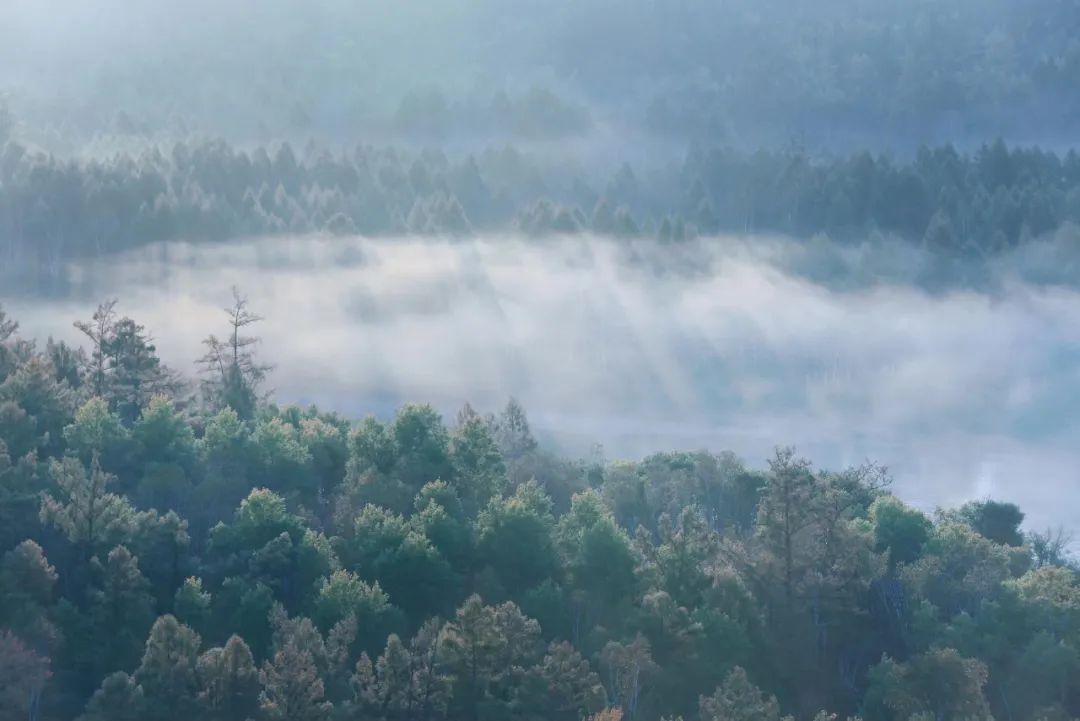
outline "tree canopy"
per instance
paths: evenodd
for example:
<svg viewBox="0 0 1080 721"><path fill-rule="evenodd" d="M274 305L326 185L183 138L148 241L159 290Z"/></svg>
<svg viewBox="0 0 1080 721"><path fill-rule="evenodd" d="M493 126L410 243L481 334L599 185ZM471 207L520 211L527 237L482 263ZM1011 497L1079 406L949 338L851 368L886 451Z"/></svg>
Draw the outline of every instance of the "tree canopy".
<svg viewBox="0 0 1080 721"><path fill-rule="evenodd" d="M560 473L544 472L552 457L534 438L525 410L513 399L502 412L484 415L467 406L450 425L430 405L406 405L391 418L350 421L315 408L277 407L259 387L267 366L258 353L255 314L237 292L226 339L213 344L203 384L189 383L161 363L148 332L108 301L81 328L90 347L71 350L75 367L61 366L4 320L4 422L0 428L0 535L0 716L46 719L359 719L747 719L862 717L869 721L1074 718L1080 711L1080 580L1063 533L1025 534L1017 506L988 498L929 515L890 493L888 471L872 464L826 471L782 446L764 469L749 468L732 453L659 453L634 462L563 461Z"/></svg>

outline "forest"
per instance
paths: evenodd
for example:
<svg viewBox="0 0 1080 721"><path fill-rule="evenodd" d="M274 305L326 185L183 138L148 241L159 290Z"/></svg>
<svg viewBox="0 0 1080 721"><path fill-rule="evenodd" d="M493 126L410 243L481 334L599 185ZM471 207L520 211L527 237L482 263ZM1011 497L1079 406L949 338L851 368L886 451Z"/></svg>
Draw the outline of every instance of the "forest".
<svg viewBox="0 0 1080 721"><path fill-rule="evenodd" d="M1080 543L1073 535L1080 453L1080 150L1080 0L264 0L0 0L0 721L1074 721L1080 718Z"/></svg>
<svg viewBox="0 0 1080 721"><path fill-rule="evenodd" d="M1080 112L1078 14L1074 0L777 0L543 0L426 1L422 8L373 0L264 0L255 14L245 0L144 0L136 6L122 0L99 0L88 6L62 0L8 0L0 20L0 92L7 90L29 140L63 154L150 139L173 140L195 134L248 144L316 139L354 144L357 137L440 145L517 141L584 141L617 152L670 145L679 153L694 140L748 149L804 142L814 152L883 147L906 155L922 143L976 145L995 137L1059 147L1073 143Z"/></svg>
<svg viewBox="0 0 1080 721"><path fill-rule="evenodd" d="M221 141L177 144L167 153L156 147L137 155L121 154L107 160L61 160L10 141L0 156L0 255L9 269L61 269L67 260L102 256L137 246L170 240L199 241L288 234L467 236L498 232L540 236L586 232L625 238L646 237L669 243L722 233L787 235L801 239L820 233L841 242L862 239L873 233L900 238L940 256L982 260L1080 221L1080 157L993 142L968 155L948 146L921 148L911 162L900 162L865 152L828 159L815 158L799 150L747 153L724 148L691 148L682 163L660 171L638 172L625 163L610 178L593 180L585 169L506 146L455 159L438 150L409 151L363 146L336 153L311 143L300 155L287 143L246 152Z"/></svg>
<svg viewBox="0 0 1080 721"><path fill-rule="evenodd" d="M119 0L101 0L81 10L59 0L10 0L0 19L0 267L62 275L64 262L158 242L315 233L385 236L521 233L537 236L583 232L671 241L722 233L824 236L847 243L878 233L962 259L982 260L1080 220L1080 164L1071 141L1080 116L1078 14L1074 0L831 0L808 6L795 0L675 0L668 3L595 1L427 2L423 12L381 2L265 0L254 15L242 0L147 0L136 9ZM56 28L55 11L70 21Z"/></svg>
<svg viewBox="0 0 1080 721"><path fill-rule="evenodd" d="M22 337L16 319L0 316L0 717L96 721L469 719L779 721L783 719L958 719L1065 720L1080 715L1080 579L1065 531L1024 532L1018 506L988 498L928 514L891 495L889 470L871 462L836 470L818 469L791 448L778 447L765 468L748 468L734 453L660 452L632 462L561 458L538 443L520 403L486 415L467 406L449 423L427 404L404 404L391 419L350 419L312 407L276 406L265 388L270 365L259 350L259 315L235 289L233 303L204 342L204 355L190 373L164 365L149 332L111 299L74 324L85 341L80 346Z"/></svg>

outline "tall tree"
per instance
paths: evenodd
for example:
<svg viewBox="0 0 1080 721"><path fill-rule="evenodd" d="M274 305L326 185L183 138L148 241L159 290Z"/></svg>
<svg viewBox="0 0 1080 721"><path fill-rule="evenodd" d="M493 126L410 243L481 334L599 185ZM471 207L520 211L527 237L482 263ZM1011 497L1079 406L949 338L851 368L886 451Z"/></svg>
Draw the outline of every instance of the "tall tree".
<svg viewBox="0 0 1080 721"><path fill-rule="evenodd" d="M106 677L86 705L85 712L78 721L141 721L145 708L145 701L142 689L126 672L119 671Z"/></svg>
<svg viewBox="0 0 1080 721"><path fill-rule="evenodd" d="M39 655L26 646L21 640L9 631L0 631L0 718L11 719L27 719L35 721L41 717L41 700L46 685L51 675L49 659Z"/></svg>
<svg viewBox="0 0 1080 721"><path fill-rule="evenodd" d="M109 355L107 347L113 334L117 317L116 309L117 299L109 299L99 304L90 321L78 321L73 324L90 340L91 348L86 371L90 389L94 395L104 398L107 392Z"/></svg>
<svg viewBox="0 0 1080 721"><path fill-rule="evenodd" d="M253 348L261 341L257 336L247 335L247 329L264 319L249 310L247 300L235 286L233 292L233 305L225 310L228 316L229 330L228 336L223 340L212 334L203 341L206 352L199 362L206 377L203 384L203 391L206 401L214 408L231 408L244 420L253 418L257 402L261 399L259 389L271 367L258 361Z"/></svg>
<svg viewBox="0 0 1080 721"><path fill-rule="evenodd" d="M745 671L737 666L711 696L702 696L700 700L700 716L703 721L781 721L780 707L775 697L766 695L750 681Z"/></svg>
<svg viewBox="0 0 1080 721"><path fill-rule="evenodd" d="M514 603L507 602L497 607L485 606L479 596L473 595L459 608L453 621L447 623L442 632L448 667L455 675L454 704L458 714L476 719L484 706L499 706L507 701L513 684L536 657L540 626L535 621L524 616Z"/></svg>
<svg viewBox="0 0 1080 721"><path fill-rule="evenodd" d="M808 536L812 531L816 519L815 512L821 501L816 480L811 471L809 461L796 457L793 448L776 449L775 456L769 460L770 474L759 509L758 532L770 552L768 557L773 560L782 590L783 603L790 608L794 602L805 572L810 570L802 558L809 549Z"/></svg>
<svg viewBox="0 0 1080 721"><path fill-rule="evenodd" d="M61 460L53 460L50 466L50 473L56 491L43 494L40 513L42 523L57 526L80 552L84 562L109 545L121 542L127 538L134 524L134 511L125 497L109 492L108 487L116 479L102 470L96 458L92 460L89 472L79 459L68 457Z"/></svg>
<svg viewBox="0 0 1080 721"><path fill-rule="evenodd" d="M200 705L211 721L241 721L255 717L258 709L259 677L252 654L246 643L238 635L232 635L223 647L210 649L200 656L197 666L200 685L199 698Z"/></svg>
<svg viewBox="0 0 1080 721"><path fill-rule="evenodd" d="M195 714L198 689L196 667L201 639L193 630L181 624L170 614L158 618L150 630L141 663L134 675L134 681L142 687L147 704L145 719L160 721L185 721Z"/></svg>
<svg viewBox="0 0 1080 721"><path fill-rule="evenodd" d="M601 664L605 672L608 697L614 704L623 710L629 720L635 718L640 708L643 693L651 676L658 670L652 659L649 642L640 635L626 644L615 641L607 642L601 653Z"/></svg>
<svg viewBox="0 0 1080 721"><path fill-rule="evenodd" d="M125 317L114 323L110 334L102 344L102 350L108 358L109 374L105 388L111 406L126 425L130 426L138 419L156 395L170 395L178 384L172 374L161 362L156 353L156 348L144 327Z"/></svg>
<svg viewBox="0 0 1080 721"><path fill-rule="evenodd" d="M54 589L58 576L55 569L47 560L41 547L29 538L4 555L0 568L0 625L20 630L24 640L32 642L38 649L48 649L56 643L58 632L49 618L49 611L53 605Z"/></svg>
<svg viewBox="0 0 1080 721"><path fill-rule="evenodd" d="M330 716L331 704L324 700L325 693L324 682L319 676L311 651L301 649L291 642L275 653L273 659L267 661L260 672L260 678L263 688L260 698L260 708L269 721L324 721Z"/></svg>
<svg viewBox="0 0 1080 721"><path fill-rule="evenodd" d="M15 342L15 335L19 326L18 322L8 316L0 305L0 384L15 370L17 358L14 347Z"/></svg>
<svg viewBox="0 0 1080 721"><path fill-rule="evenodd" d="M486 506L492 496L501 493L506 483L506 470L502 455L491 431L491 424L474 411L470 406L466 405L459 415L458 423L451 436L451 453L455 469L456 485L467 513L472 517Z"/></svg>
<svg viewBox="0 0 1080 721"><path fill-rule="evenodd" d="M966 503L958 510L959 517L970 525L981 535L997 543L1016 547L1023 545L1024 539L1020 527L1023 522L1025 515L1016 504L987 500Z"/></svg>
<svg viewBox="0 0 1080 721"><path fill-rule="evenodd" d="M13 458L20 458L33 451L50 456L59 456L63 451L63 429L71 420L77 404L76 395L67 384L56 379L53 367L45 357L34 354L21 363L0 385L0 432Z"/></svg>
<svg viewBox="0 0 1080 721"><path fill-rule="evenodd" d="M987 669L985 664L975 659L964 658L954 648L931 649L905 663L897 663L887 658L869 671L870 687L868 694L871 704L881 704L894 720L908 719L917 714L926 714L933 719L978 719L988 721L992 718L983 690L987 680Z"/></svg>
<svg viewBox="0 0 1080 721"><path fill-rule="evenodd" d="M598 712L606 703L606 693L598 675L590 666L589 662L567 642L552 642L541 662L530 670L529 677L537 681L539 686L537 698L524 698L539 716L554 721L576 721L591 712Z"/></svg>
<svg viewBox="0 0 1080 721"><path fill-rule="evenodd" d="M97 666L105 672L134 668L140 657L140 649L153 620L153 599L149 592L149 583L140 571L137 559L123 546L118 546L109 553L105 562L100 563L94 558L95 570L99 578L97 587L91 591L91 616L96 637L96 648L84 650L93 653Z"/></svg>
<svg viewBox="0 0 1080 721"><path fill-rule="evenodd" d="M557 563L552 535L554 524L551 501L534 480L520 485L511 498L494 498L476 521L480 561L489 565L504 588L512 597L536 586L552 574Z"/></svg>

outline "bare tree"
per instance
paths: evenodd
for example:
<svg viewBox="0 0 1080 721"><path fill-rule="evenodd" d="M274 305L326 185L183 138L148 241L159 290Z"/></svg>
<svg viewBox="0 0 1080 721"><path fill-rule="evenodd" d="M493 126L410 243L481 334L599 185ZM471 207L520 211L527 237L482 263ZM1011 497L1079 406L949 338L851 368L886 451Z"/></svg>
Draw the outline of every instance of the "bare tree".
<svg viewBox="0 0 1080 721"><path fill-rule="evenodd" d="M1075 561L1069 553L1069 549L1074 539L1073 534L1060 526L1056 528L1049 528L1044 532L1032 532L1028 534L1026 539L1031 550L1036 568L1048 565L1067 566L1075 565Z"/></svg>

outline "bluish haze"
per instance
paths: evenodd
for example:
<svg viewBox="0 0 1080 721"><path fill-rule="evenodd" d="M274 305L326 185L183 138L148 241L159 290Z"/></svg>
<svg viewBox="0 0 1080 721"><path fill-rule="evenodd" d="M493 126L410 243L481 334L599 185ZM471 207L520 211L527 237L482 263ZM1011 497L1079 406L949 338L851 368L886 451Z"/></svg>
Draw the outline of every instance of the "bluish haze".
<svg viewBox="0 0 1080 721"><path fill-rule="evenodd" d="M86 318L101 297L113 297L153 333L165 361L187 373L202 350L199 340L219 326L230 286L238 283L263 316L261 354L276 365L269 382L279 402L312 403L356 417L371 413L387 418L404 401L431 401L450 419L465 402L494 411L512 395L522 401L542 437L572 454L587 455L598 442L609 459L636 458L661 449L732 450L757 467L777 444L792 444L822 467L837 468L870 459L890 467L902 498L926 510L990 496L1020 503L1032 529L1074 524L1080 421L1072 411L1080 399L1080 292L1070 286L1032 283L1037 267L1028 257L1002 259L981 287L928 292L903 280L931 261L896 244L846 250L773 238L714 237L674 248L647 241L627 243L586 236L537 242L504 236L471 240L298 238L264 239L207 246L163 244L98 262L71 264L64 298L0 296L27 336L79 340L71 321ZM892 277L878 283L874 259L889 258ZM1042 244L1039 253L1061 257L1062 249ZM840 278L842 287L812 277Z"/></svg>

